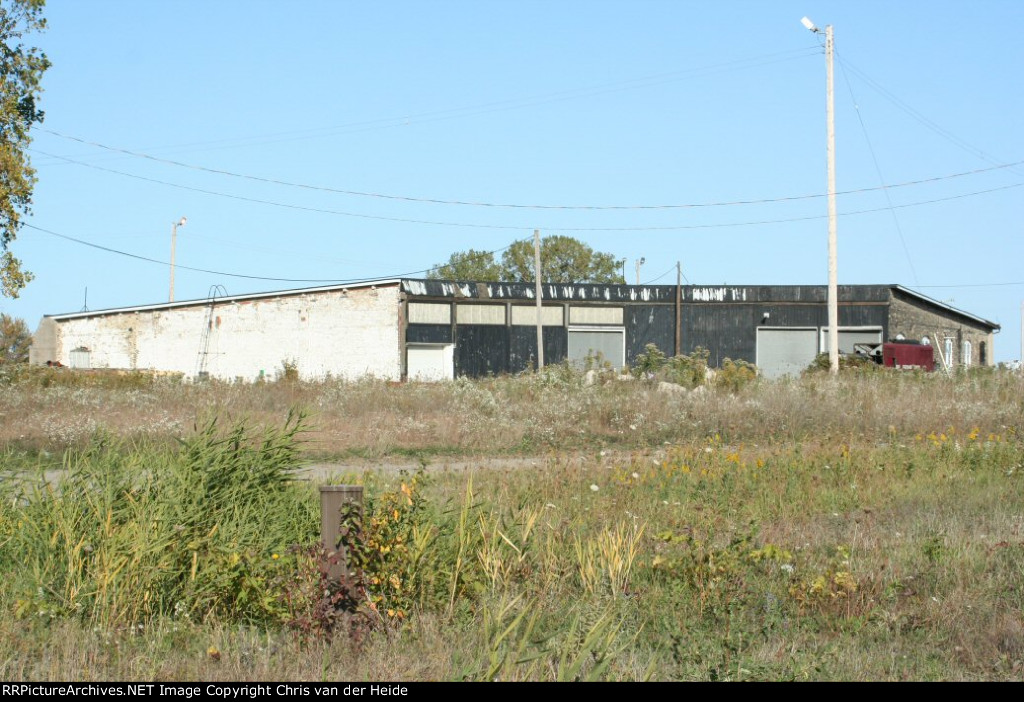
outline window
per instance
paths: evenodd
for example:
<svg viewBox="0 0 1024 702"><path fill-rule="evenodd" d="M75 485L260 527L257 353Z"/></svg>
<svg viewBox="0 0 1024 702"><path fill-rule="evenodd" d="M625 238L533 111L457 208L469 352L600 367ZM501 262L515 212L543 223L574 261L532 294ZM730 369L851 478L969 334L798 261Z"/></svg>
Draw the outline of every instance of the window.
<svg viewBox="0 0 1024 702"><path fill-rule="evenodd" d="M968 340L964 340L962 346L962 363L965 367L969 367L972 363L972 342Z"/></svg>
<svg viewBox="0 0 1024 702"><path fill-rule="evenodd" d="M951 368L953 364L954 343L952 337L946 337L944 340L944 356L943 361L946 368Z"/></svg>

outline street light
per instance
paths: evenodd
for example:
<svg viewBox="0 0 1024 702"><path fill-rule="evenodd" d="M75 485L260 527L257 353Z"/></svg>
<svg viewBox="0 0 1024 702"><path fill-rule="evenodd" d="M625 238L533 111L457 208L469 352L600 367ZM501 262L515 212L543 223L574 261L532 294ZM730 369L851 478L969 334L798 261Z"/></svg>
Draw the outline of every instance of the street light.
<svg viewBox="0 0 1024 702"><path fill-rule="evenodd" d="M645 257L641 257L641 258L635 261L636 265L636 284L640 286L640 274L641 266L646 263Z"/></svg>
<svg viewBox="0 0 1024 702"><path fill-rule="evenodd" d="M834 50L833 29L831 25L826 25L824 32L825 36L827 112L827 169L829 230L828 251L828 333L830 374L837 375L839 368L838 329L837 241L836 200L835 157L834 92L833 87L833 56ZM801 22L805 28L816 34L821 32L808 17L802 17Z"/></svg>
<svg viewBox="0 0 1024 702"><path fill-rule="evenodd" d="M176 238L178 227L187 225L187 218L183 216L179 221L172 223L171 251L170 260L170 275L169 298L170 303L174 301L174 284L175 262Z"/></svg>

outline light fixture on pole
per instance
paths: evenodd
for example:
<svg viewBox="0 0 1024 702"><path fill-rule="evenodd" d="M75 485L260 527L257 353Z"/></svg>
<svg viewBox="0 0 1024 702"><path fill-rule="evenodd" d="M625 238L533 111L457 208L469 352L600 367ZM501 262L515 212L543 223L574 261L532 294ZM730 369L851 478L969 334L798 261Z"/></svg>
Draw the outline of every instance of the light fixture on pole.
<svg viewBox="0 0 1024 702"><path fill-rule="evenodd" d="M833 29L831 25L826 25L825 31L827 126L827 168L829 233L828 248L828 295L827 299L828 317L829 372L834 375L839 371L838 324L837 244L835 150L833 59L834 50ZM802 17L801 22L805 28L816 34L821 33L817 26L806 17Z"/></svg>
<svg viewBox="0 0 1024 702"><path fill-rule="evenodd" d="M175 263L176 239L177 231L178 227L187 225L187 218L183 216L179 221L172 223L171 251L170 260L170 274L169 297L170 302L174 302L174 285Z"/></svg>
<svg viewBox="0 0 1024 702"><path fill-rule="evenodd" d="M641 268L646 262L645 256L635 261L636 267L636 284L640 286L640 272Z"/></svg>

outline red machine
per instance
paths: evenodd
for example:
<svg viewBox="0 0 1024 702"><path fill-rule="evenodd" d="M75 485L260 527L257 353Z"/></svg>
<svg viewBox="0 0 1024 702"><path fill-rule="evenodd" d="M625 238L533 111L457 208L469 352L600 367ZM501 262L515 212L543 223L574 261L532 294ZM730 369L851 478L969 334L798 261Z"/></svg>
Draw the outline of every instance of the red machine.
<svg viewBox="0 0 1024 702"><path fill-rule="evenodd" d="M922 369L930 372L934 370L935 365L934 356L934 350L932 346L918 343L908 343L888 342L883 344L883 366L898 369Z"/></svg>

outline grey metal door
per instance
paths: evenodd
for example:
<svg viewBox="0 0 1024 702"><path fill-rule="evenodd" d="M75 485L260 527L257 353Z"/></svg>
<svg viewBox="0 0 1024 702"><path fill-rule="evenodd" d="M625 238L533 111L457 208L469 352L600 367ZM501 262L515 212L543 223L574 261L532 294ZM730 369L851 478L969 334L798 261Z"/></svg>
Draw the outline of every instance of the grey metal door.
<svg viewBox="0 0 1024 702"><path fill-rule="evenodd" d="M797 375L804 370L812 363L818 352L818 329L757 329L757 365L762 376L768 378L777 378L789 375Z"/></svg>

